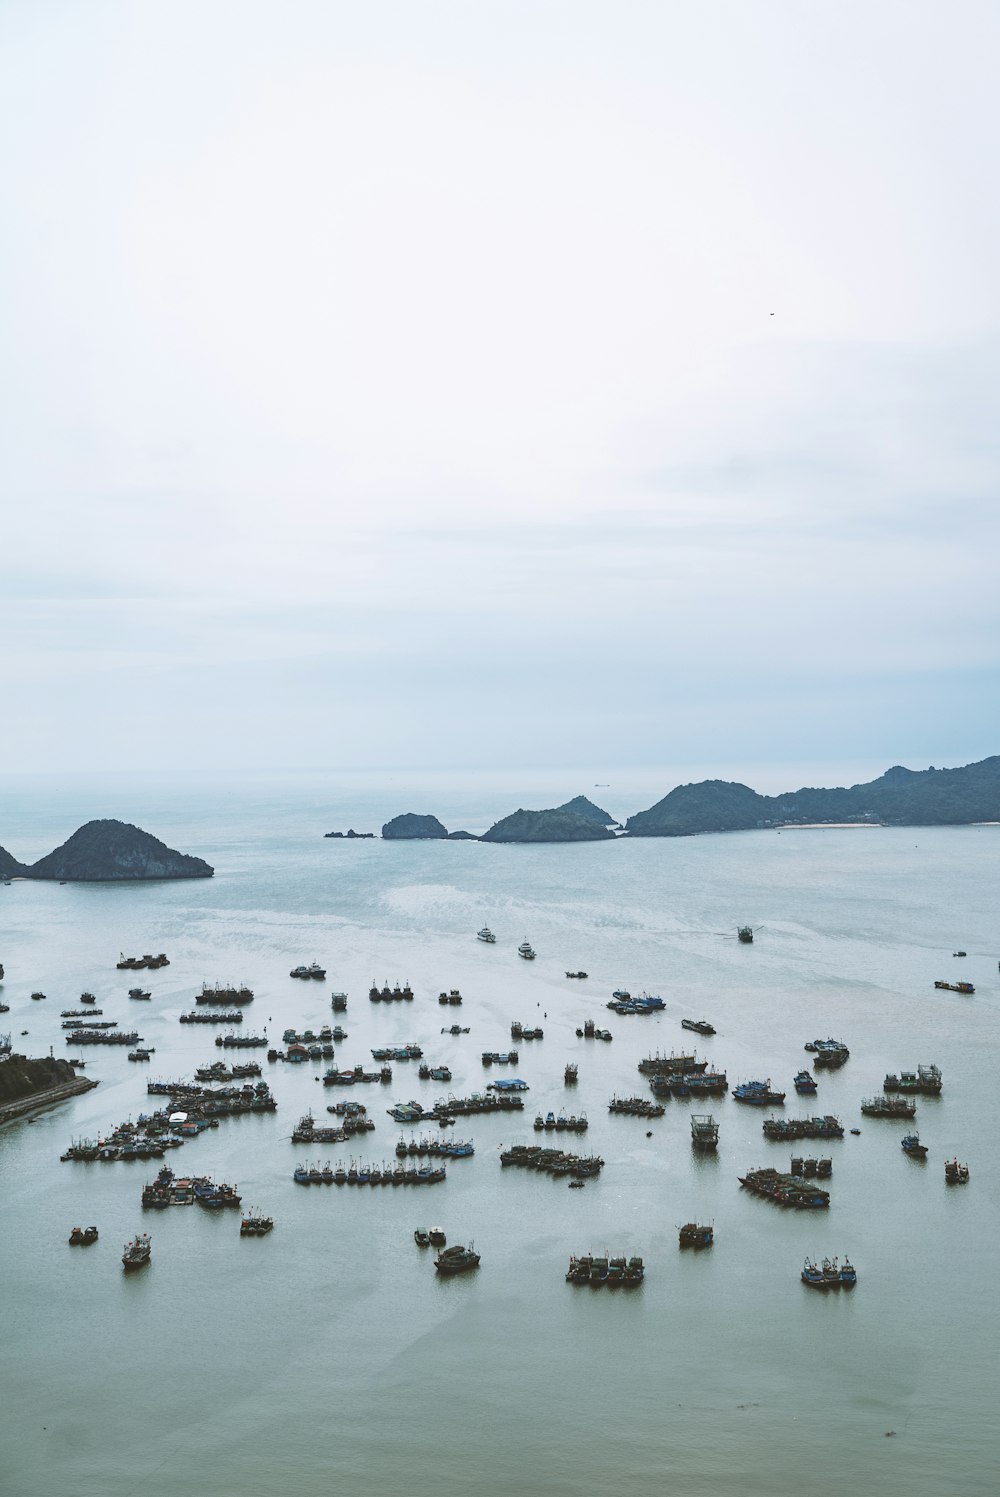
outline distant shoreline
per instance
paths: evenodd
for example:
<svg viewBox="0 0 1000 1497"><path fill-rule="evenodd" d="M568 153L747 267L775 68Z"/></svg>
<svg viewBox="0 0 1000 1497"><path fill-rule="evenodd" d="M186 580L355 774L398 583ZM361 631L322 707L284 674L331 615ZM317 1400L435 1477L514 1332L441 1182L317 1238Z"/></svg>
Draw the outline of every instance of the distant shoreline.
<svg viewBox="0 0 1000 1497"><path fill-rule="evenodd" d="M875 829L884 828L884 824L879 822L855 821L851 822L826 822L804 823L789 823L774 827L776 831L793 830L836 829L858 829L862 828Z"/></svg>

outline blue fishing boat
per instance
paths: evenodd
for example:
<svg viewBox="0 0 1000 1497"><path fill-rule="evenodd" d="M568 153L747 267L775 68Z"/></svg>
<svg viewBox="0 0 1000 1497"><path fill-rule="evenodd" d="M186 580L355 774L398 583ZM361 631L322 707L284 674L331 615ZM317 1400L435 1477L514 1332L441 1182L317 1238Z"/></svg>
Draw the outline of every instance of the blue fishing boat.
<svg viewBox="0 0 1000 1497"><path fill-rule="evenodd" d="M913 1157L920 1159L926 1158L929 1148L921 1143L917 1134L908 1134L901 1141L901 1146L904 1152Z"/></svg>
<svg viewBox="0 0 1000 1497"><path fill-rule="evenodd" d="M853 1265L846 1256L840 1268L840 1282L843 1287L853 1287L857 1281L857 1272Z"/></svg>
<svg viewBox="0 0 1000 1497"><path fill-rule="evenodd" d="M802 1282L816 1289L825 1290L829 1287L826 1280L822 1269L813 1260L806 1258L800 1276Z"/></svg>
<svg viewBox="0 0 1000 1497"><path fill-rule="evenodd" d="M752 1080L741 1084L733 1089L732 1094L737 1101L756 1106L783 1104L787 1094L773 1091L769 1077L766 1081Z"/></svg>
<svg viewBox="0 0 1000 1497"><path fill-rule="evenodd" d="M814 1094L817 1090L817 1084L811 1073L807 1070L798 1072L794 1080L795 1091L800 1094Z"/></svg>

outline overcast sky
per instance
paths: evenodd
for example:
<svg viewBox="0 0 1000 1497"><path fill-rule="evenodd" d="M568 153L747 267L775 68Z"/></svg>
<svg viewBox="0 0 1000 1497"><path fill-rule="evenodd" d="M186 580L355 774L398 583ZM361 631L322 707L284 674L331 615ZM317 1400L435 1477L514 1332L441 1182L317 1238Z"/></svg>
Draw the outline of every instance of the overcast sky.
<svg viewBox="0 0 1000 1497"><path fill-rule="evenodd" d="M178 767L707 765L733 774L765 762L958 764L1000 750L999 114L1000 12L994 3L851 0L524 0L237 0L0 0L0 617L0 760L9 770Z"/></svg>

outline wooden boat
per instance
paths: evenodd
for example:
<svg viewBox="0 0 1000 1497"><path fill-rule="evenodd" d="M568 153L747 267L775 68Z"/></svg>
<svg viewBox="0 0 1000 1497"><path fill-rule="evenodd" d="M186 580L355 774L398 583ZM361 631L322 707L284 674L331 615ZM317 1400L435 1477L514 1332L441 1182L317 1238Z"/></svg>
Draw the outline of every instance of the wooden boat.
<svg viewBox="0 0 1000 1497"><path fill-rule="evenodd" d="M701 1249L712 1245L714 1240L714 1229L712 1225L701 1225L694 1223L687 1223L679 1228L679 1247Z"/></svg>
<svg viewBox="0 0 1000 1497"><path fill-rule="evenodd" d="M451 1275L471 1270L478 1267L481 1261L480 1256L474 1249L474 1244L470 1243L468 1247L457 1245L444 1249L435 1260L435 1267L438 1272L445 1275Z"/></svg>

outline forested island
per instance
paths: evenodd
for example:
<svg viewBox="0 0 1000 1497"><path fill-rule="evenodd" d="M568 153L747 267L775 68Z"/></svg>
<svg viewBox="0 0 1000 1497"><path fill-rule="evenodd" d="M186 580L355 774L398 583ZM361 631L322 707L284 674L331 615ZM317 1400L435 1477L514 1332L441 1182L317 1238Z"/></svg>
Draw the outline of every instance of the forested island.
<svg viewBox="0 0 1000 1497"><path fill-rule="evenodd" d="M1000 755L959 768L915 770L896 765L873 781L844 788L805 788L768 797L739 782L708 780L676 787L652 807L628 818L623 832L612 815L581 795L556 808L536 811L520 809L499 820L477 840L495 843L571 842L631 837L671 837L788 826L851 823L891 826L965 824L1000 821ZM384 825L381 835L388 839L472 839L470 833L449 833L438 817L408 813Z"/></svg>

